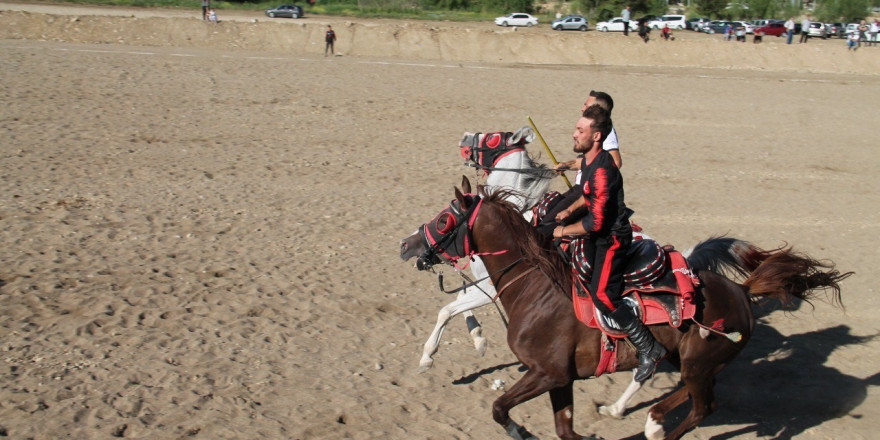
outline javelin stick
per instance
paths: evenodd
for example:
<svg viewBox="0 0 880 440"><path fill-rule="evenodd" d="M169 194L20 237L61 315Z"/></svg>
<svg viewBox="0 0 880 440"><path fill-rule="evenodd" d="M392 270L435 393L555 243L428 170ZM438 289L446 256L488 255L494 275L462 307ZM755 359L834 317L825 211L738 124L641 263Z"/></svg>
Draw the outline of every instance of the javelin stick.
<svg viewBox="0 0 880 440"><path fill-rule="evenodd" d="M527 116L528 120L531 126L537 135L538 139L540 140L552 161L554 165L558 165L559 163L552 152L538 129L532 120L531 116ZM566 175L562 174L562 177L569 188L573 187Z"/></svg>

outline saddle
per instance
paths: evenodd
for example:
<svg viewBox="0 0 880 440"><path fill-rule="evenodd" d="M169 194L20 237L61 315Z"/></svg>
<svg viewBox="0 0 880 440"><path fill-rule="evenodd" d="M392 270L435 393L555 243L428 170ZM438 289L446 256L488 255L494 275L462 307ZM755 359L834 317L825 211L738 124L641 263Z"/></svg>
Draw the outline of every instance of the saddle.
<svg viewBox="0 0 880 440"><path fill-rule="evenodd" d="M641 318L645 324L667 324L673 327L679 327L683 321L693 318L696 312L695 291L700 284L699 279L691 272L684 255L670 247L661 247L655 240L645 239L633 242L627 255L628 262L624 277L625 284L623 298L626 306L633 308L635 314ZM612 321L595 308L585 289L575 275L572 292L575 311L579 320L590 327L597 328L611 338L618 339L626 337L625 333Z"/></svg>
<svg viewBox="0 0 880 440"><path fill-rule="evenodd" d="M634 312L646 325L657 324L666 324L677 328L686 320L693 319L696 313L695 292L700 283L698 278L690 269L683 255L671 247L662 247L652 239L634 240L627 255L628 264L624 277L625 284L623 296L624 306L632 308ZM587 326L600 329L603 333L600 361L594 374L597 377L607 372L615 372L617 368L617 346L619 341L628 336L614 321L609 319L596 308L574 272L572 294L576 317Z"/></svg>

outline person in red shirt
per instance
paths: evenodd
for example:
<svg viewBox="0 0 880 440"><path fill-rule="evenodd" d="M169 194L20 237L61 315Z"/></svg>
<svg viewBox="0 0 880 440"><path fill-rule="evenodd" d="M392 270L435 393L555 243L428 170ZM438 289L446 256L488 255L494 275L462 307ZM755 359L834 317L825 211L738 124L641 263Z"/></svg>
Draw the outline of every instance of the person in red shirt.
<svg viewBox="0 0 880 440"><path fill-rule="evenodd" d="M575 153L583 154L581 184L583 196L556 215L558 225L553 231L553 238L571 237L570 252L571 264L575 268L583 286L589 286L589 295L597 308L620 325L638 351L639 365L633 380L642 383L654 374L657 364L666 354L665 348L655 340L652 334L631 309L622 303L623 283L626 255L632 241L632 228L629 220L633 211L625 206L623 178L611 155L601 146L611 130L612 122L608 111L598 105L593 105L585 110L577 123L573 136Z"/></svg>

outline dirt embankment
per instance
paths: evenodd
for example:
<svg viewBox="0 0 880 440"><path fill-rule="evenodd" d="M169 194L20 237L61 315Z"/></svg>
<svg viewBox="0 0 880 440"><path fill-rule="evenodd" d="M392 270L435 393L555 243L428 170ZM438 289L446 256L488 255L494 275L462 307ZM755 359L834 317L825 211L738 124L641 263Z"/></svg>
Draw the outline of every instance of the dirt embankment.
<svg viewBox="0 0 880 440"><path fill-rule="evenodd" d="M81 8L66 6L27 5L0 3L0 38L91 43L218 48L279 52L291 54L318 54L324 50L323 37L326 25L332 24L339 38L336 50L343 55L468 62L675 67L871 74L880 72L880 52L867 49L854 53L848 52L842 40L813 41L809 44L786 45L780 38L769 37L761 44L726 42L721 37L679 31L675 41L652 41L646 44L633 35L627 38L617 33L586 32L554 32L545 25L534 28L502 28L486 23L417 22L400 20L372 20L309 16L301 20L270 19L254 11L221 11L221 23L217 25L203 22L197 16L199 11L111 8Z"/></svg>

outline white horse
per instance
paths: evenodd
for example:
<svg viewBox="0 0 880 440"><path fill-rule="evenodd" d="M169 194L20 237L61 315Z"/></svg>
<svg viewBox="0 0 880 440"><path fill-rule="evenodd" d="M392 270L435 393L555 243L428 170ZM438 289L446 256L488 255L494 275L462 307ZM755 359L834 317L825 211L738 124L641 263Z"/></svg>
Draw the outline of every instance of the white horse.
<svg viewBox="0 0 880 440"><path fill-rule="evenodd" d="M505 138L514 140L514 144L520 147L511 149L495 160L490 156L479 155L477 151L489 134L473 133L466 132L460 144L463 154L476 168L485 170L487 174L485 185L490 191L502 189L512 191L507 199L518 207L527 221L532 219L532 209L541 199L548 189L552 178L556 175L554 171L533 161L524 145L534 140L534 133L526 126ZM471 311L492 303L496 293L494 287L488 280L488 272L479 257L473 257L469 265L476 283L467 287L460 292L455 300L444 306L439 312L435 326L424 345L423 353L419 363L419 372L424 372L431 368L434 362L433 355L438 351L440 339L449 321L458 314L464 314L468 330L476 349L481 356L485 354L487 343L486 339L482 334L482 326ZM640 388L641 384L633 380L617 401L610 405L598 407L600 414L617 418L622 417L631 399Z"/></svg>
<svg viewBox="0 0 880 440"><path fill-rule="evenodd" d="M488 191L503 189L512 191L507 200L515 204L527 220L531 220L532 214L531 209L549 188L550 182L555 175L554 171L533 161L524 146L534 138L534 133L526 126L514 133L465 133L460 145L463 154L476 168L484 170L487 174L485 185ZM488 273L479 257L474 257L469 266L477 283L466 288L458 294L457 299L443 307L439 312L436 324L425 345L419 365L419 372L425 372L433 366L433 355L438 351L440 339L450 319L463 313L475 347L481 356L485 354L486 340L482 335L482 328L471 310L491 304L495 295L495 290L488 279ZM486 147L486 138L494 135L500 135L499 143L492 147Z"/></svg>

